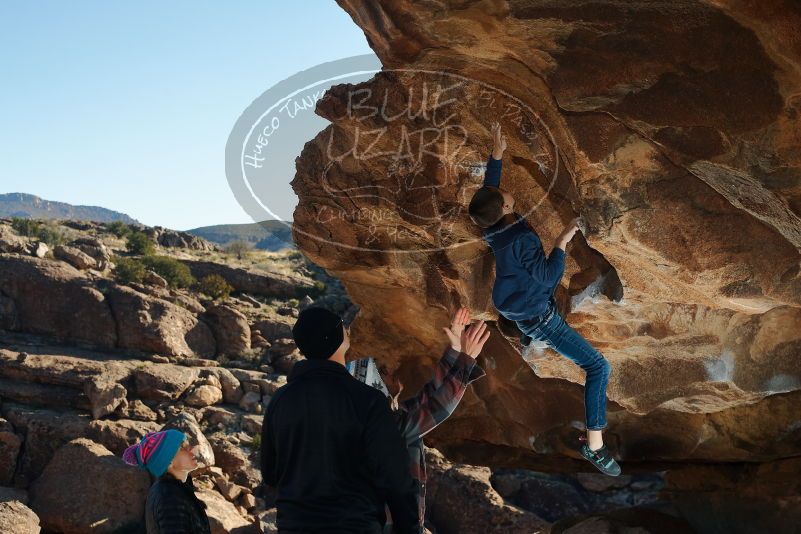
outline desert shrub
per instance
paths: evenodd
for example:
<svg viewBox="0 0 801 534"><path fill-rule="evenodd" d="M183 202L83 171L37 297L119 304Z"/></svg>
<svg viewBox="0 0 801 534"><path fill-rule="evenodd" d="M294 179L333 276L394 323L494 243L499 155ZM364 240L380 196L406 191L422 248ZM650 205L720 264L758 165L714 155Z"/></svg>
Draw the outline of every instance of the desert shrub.
<svg viewBox="0 0 801 534"><path fill-rule="evenodd" d="M121 221L113 221L106 226L107 231L119 238L125 237L132 232L132 231L129 225Z"/></svg>
<svg viewBox="0 0 801 534"><path fill-rule="evenodd" d="M230 295L234 288L221 276L217 274L209 274L199 280L196 286L196 290L210 296L214 299L220 298L224 300Z"/></svg>
<svg viewBox="0 0 801 534"><path fill-rule="evenodd" d="M146 268L140 259L132 258L128 258L115 256L112 260L115 264L113 273L118 282L125 284L136 283L142 283L146 273Z"/></svg>
<svg viewBox="0 0 801 534"><path fill-rule="evenodd" d="M64 244L66 240L66 236L63 229L59 225L52 221L46 221L44 222L36 220L18 217L12 218L12 227L19 235L35 238L46 243L51 247Z"/></svg>
<svg viewBox="0 0 801 534"><path fill-rule="evenodd" d="M12 217L12 228L19 234L23 236L35 237L41 225L40 221L18 217Z"/></svg>
<svg viewBox="0 0 801 534"><path fill-rule="evenodd" d="M147 256L154 254L155 250L155 243L145 232L136 231L130 233L127 237L127 249L130 253L138 255Z"/></svg>
<svg viewBox="0 0 801 534"><path fill-rule="evenodd" d="M189 267L177 260L168 256L154 256L143 256L141 260L145 267L153 271L166 280L171 288L184 288L192 286L197 282L192 275Z"/></svg>
<svg viewBox="0 0 801 534"><path fill-rule="evenodd" d="M246 242L241 240L237 240L230 243L224 247L224 252L231 254L235 254L240 261L245 257L247 257L252 247Z"/></svg>
<svg viewBox="0 0 801 534"><path fill-rule="evenodd" d="M67 240L66 234L62 228L56 224L48 222L42 225L39 230L37 237L51 247L53 247L64 244Z"/></svg>
<svg viewBox="0 0 801 534"><path fill-rule="evenodd" d="M248 443L245 444L253 451L259 451L261 447L261 435L257 432L252 436L252 440Z"/></svg>

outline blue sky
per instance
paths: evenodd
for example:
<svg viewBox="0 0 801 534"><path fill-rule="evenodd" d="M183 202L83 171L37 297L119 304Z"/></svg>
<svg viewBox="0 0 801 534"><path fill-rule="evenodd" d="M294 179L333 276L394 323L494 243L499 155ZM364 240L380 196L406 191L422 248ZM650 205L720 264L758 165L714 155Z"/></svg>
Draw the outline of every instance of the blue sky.
<svg viewBox="0 0 801 534"><path fill-rule="evenodd" d="M25 192L50 200L105 207L126 213L146 224L182 229L215 224L252 222L230 192L224 173L224 148L231 129L244 108L273 84L318 63L371 52L363 33L333 0L305 0L298 2L271 0L220 2L194 1L72 1L0 0L0 125L0 193ZM294 203L287 201L281 212L291 214Z"/></svg>

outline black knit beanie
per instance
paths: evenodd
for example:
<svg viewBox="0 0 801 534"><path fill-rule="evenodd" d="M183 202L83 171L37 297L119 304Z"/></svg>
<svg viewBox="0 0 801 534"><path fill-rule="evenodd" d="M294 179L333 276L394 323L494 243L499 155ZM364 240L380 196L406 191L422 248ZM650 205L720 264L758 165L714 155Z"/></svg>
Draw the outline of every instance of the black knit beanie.
<svg viewBox="0 0 801 534"><path fill-rule="evenodd" d="M324 308L318 307L309 307L301 311L292 331L293 337L296 345L302 354L308 359L327 359L337 350L344 340L343 323L338 315Z"/></svg>

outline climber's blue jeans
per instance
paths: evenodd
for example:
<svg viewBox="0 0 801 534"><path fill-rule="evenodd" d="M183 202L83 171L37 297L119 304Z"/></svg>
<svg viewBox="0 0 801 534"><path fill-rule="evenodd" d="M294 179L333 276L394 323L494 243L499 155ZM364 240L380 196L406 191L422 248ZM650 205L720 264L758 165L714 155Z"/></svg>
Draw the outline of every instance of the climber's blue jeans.
<svg viewBox="0 0 801 534"><path fill-rule="evenodd" d="M551 295L548 308L542 315L523 320L515 321L519 329L534 340L543 341L549 347L579 365L586 372L585 387L585 409L586 429L591 430L601 430L607 426L606 415L606 390L611 370L611 366L601 353L590 345L588 341L565 322L558 312L555 301Z"/></svg>

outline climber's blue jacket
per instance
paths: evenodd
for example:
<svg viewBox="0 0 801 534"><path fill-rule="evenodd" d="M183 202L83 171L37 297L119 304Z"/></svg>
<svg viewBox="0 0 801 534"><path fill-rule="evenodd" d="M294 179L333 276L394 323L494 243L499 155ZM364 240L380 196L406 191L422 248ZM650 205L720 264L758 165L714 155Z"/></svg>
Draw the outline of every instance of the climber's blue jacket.
<svg viewBox="0 0 801 534"><path fill-rule="evenodd" d="M510 320L523 320L543 313L547 310L548 302L554 289L564 275L565 261L565 251L560 248L555 248L551 251L550 256L546 257L539 237L524 218L515 212L516 223L507 224L502 220L490 227L483 230L484 237L493 251L496 262L496 277L492 293L493 303L500 314ZM484 186L500 187L501 161L489 156L484 179Z"/></svg>

